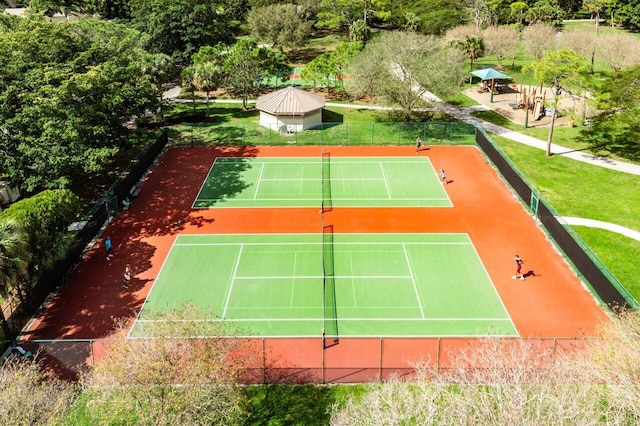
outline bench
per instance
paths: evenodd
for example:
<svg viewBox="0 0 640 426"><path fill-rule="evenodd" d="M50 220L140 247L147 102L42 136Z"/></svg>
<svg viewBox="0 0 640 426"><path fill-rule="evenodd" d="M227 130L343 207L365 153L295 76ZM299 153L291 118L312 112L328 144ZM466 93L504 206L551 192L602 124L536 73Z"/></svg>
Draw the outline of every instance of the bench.
<svg viewBox="0 0 640 426"><path fill-rule="evenodd" d="M30 351L26 351L26 350L19 346L13 346L12 348L12 352L14 352L18 355L24 358L28 358L31 357L32 353Z"/></svg>
<svg viewBox="0 0 640 426"><path fill-rule="evenodd" d="M137 183L132 187L131 188L129 192L132 198L136 198L138 196L140 192L140 188L138 183Z"/></svg>

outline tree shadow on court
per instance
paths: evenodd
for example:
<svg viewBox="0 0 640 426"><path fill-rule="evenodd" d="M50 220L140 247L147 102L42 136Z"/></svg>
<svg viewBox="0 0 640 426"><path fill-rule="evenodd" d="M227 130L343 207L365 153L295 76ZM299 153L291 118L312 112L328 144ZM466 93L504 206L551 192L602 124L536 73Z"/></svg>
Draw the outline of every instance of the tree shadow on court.
<svg viewBox="0 0 640 426"><path fill-rule="evenodd" d="M135 316L142 306L144 299L137 293L151 283L152 279L145 277L145 273L151 266L151 260L158 248L137 238L126 239L125 234L115 229L110 229L111 235L114 246L114 256L110 261L106 260L101 247L95 247L78 267L53 299L43 307L38 317L38 326L23 335L30 339L80 339L109 337L113 332L115 320ZM127 263L132 267L132 287L124 288L124 273Z"/></svg>
<svg viewBox="0 0 640 426"><path fill-rule="evenodd" d="M141 192L128 211L120 214L114 226L128 230L132 238L169 235L177 234L191 226L200 228L215 221L207 210L198 210L194 203L201 189L206 190L206 185L212 185L213 189L208 196L218 199L230 198L247 187L247 183L243 179L243 174L250 166L248 159L256 156L257 152L255 147L243 146L229 147L201 148L197 147L168 149L140 187ZM233 162L220 173L216 173L216 182L207 182L207 176L216 158L221 156L243 158L247 159ZM218 203L214 200L210 205Z"/></svg>

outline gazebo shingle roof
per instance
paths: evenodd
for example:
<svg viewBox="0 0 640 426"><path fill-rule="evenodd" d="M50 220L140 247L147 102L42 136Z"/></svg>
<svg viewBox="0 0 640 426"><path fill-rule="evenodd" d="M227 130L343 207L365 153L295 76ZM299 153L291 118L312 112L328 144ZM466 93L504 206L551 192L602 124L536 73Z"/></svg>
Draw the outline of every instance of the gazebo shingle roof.
<svg viewBox="0 0 640 426"><path fill-rule="evenodd" d="M325 98L295 87L290 86L259 97L256 104L256 108L262 111L275 115L302 115L325 107Z"/></svg>

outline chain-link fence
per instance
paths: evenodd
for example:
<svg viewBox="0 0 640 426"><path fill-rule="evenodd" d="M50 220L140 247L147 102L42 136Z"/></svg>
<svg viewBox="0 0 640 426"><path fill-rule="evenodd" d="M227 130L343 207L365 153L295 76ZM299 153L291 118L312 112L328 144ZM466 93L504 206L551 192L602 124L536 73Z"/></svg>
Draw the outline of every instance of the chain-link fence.
<svg viewBox="0 0 640 426"><path fill-rule="evenodd" d="M623 285L570 226L563 222L561 217L549 202L544 198L500 149L485 131L479 127L477 135L477 144L502 175L541 224L569 263L591 288L595 296L612 308L625 307L639 308L639 304Z"/></svg>
<svg viewBox="0 0 640 426"><path fill-rule="evenodd" d="M335 146L356 145L360 146L389 145L414 145L419 136L425 144L438 145L475 144L476 127L460 122L363 122L361 123L322 123L313 128L302 131L288 131L289 126L278 126L274 124L266 127L257 123L232 125L204 123L177 125L172 127L171 139L175 143L185 145L231 145L235 146L258 145L316 145Z"/></svg>
<svg viewBox="0 0 640 426"><path fill-rule="evenodd" d="M313 338L236 338L247 344L242 346L256 351L249 356L239 354L243 361L242 383L260 384L275 383L353 383L382 382L392 377L413 377L418 369L425 368L436 374L458 367L486 350L499 354L513 354L515 347L524 348L540 366L553 361L556 357L584 347L592 339L582 338L449 337L404 338L400 337L381 337L375 338L341 337L339 343L326 348L321 337ZM34 340L18 342L19 346L30 356L40 360L48 369L59 377L74 380L102 360L114 344L122 344L122 340L105 339L63 340ZM478 365L468 364L469 368L479 368Z"/></svg>

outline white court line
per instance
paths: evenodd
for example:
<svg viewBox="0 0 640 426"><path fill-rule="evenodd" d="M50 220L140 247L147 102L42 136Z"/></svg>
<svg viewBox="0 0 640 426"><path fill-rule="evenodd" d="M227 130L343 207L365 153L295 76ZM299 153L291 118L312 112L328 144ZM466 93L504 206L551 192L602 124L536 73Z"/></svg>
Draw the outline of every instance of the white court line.
<svg viewBox="0 0 640 426"><path fill-rule="evenodd" d="M372 198L373 197L366 198L362 197L358 198L350 198L337 196L333 196L333 202L340 202L351 201L355 202L362 201L389 201L389 198L384 197ZM323 199L320 197L316 197L312 198L261 198L255 201L317 201ZM394 198L390 201L450 201L448 198L434 197L432 198ZM224 201L228 205L245 203L253 200L237 198L239 199L232 198ZM202 202L213 201L220 201L220 198L199 198L198 201ZM436 207L450 207L448 206L433 206ZM253 204L249 207L255 208ZM403 206L396 206L399 208L403 208ZM294 207L292 206L281 206L284 207ZM362 207L368 207L370 206L360 206ZM352 206L355 207L361 207L359 206Z"/></svg>
<svg viewBox="0 0 640 426"><path fill-rule="evenodd" d="M292 279L291 288L290 307L293 308L294 306L295 283L295 278L298 278L296 277L292 277L288 279ZM296 270L296 266L298 259L298 254L297 250L294 254L293 270L295 271Z"/></svg>
<svg viewBox="0 0 640 426"><path fill-rule="evenodd" d="M233 275L231 278L231 283L228 290L224 308L222 314L221 318L224 319L225 317L229 302L236 276L244 246L242 243L239 250L237 254L237 258L236 263L234 269Z"/></svg>
<svg viewBox="0 0 640 426"><path fill-rule="evenodd" d="M204 187L209 180L211 176L212 171L215 165L218 160L217 156L212 163L212 164L209 170L205 179L204 179L196 196L192 203L192 208L194 208L196 202L200 201L201 200L197 197L202 193ZM207 201L213 201L210 199L204 199ZM219 199L215 199L216 202Z"/></svg>
<svg viewBox="0 0 640 426"><path fill-rule="evenodd" d="M517 334L520 336L520 333L517 328L515 323L514 323L508 310L502 298L497 290L496 286L492 280L490 275L487 270L479 254L475 245L471 244L478 260L484 271L487 279L490 283L495 295L502 305L503 309ZM470 237L467 233L467 237L471 241Z"/></svg>
<svg viewBox="0 0 640 426"><path fill-rule="evenodd" d="M322 178L298 178L294 179L290 178L269 178L267 179L262 179L262 181L273 181L277 182L282 181L322 181ZM384 181L384 178L331 178L331 182L352 181Z"/></svg>
<svg viewBox="0 0 640 426"><path fill-rule="evenodd" d="M144 309L155 286L157 282L158 277L160 277L163 270L168 260L177 240L179 236L174 239L174 244L170 248L157 275L156 276L149 292L145 298L143 303L138 312L134 321L134 325L130 328L126 338L130 338L132 332L135 327L135 323L139 321L150 321L148 320L141 320L140 316L144 310Z"/></svg>
<svg viewBox="0 0 640 426"><path fill-rule="evenodd" d="M265 166L265 165L263 162L261 169L256 185L253 198L255 201L257 198L257 196L259 188L260 182L262 181L262 177Z"/></svg>
<svg viewBox="0 0 640 426"><path fill-rule="evenodd" d="M388 198L391 199L392 197L390 191L390 187L389 189L388 183L382 162L379 163L379 164L383 178L382 180L384 181L387 194Z"/></svg>
<svg viewBox="0 0 640 426"><path fill-rule="evenodd" d="M243 162L249 160L253 163L264 164L284 164L294 166L301 164L322 165L322 159L303 157L290 157L292 161L271 161L261 158L253 158L249 159L244 157L219 157L215 160L221 163L228 162L228 163L237 162ZM426 162L430 162L427 157L423 161L413 160L402 161L401 159L409 157L394 157L400 159L396 161L392 161L387 157L354 157L361 159L358 161L353 161L349 160L343 161L342 159L348 157L333 157L331 161L332 164L341 165L345 164L350 165L367 165L374 164L381 162L387 164L423 164ZM304 159L304 161L300 161L300 159Z"/></svg>
<svg viewBox="0 0 640 426"><path fill-rule="evenodd" d="M348 246L351 245L365 246L369 245L373 246L392 245L398 245L402 244L407 245L472 245L472 242L410 242L406 243L396 242L379 242L375 241L373 242L334 242L333 246L344 245ZM262 243L257 242L253 243L242 243L248 247L255 246L285 246L302 245L321 246L321 243L315 242L295 242L285 243L287 242L280 243L276 242L270 243ZM174 246L237 246L239 242L230 242L228 243L174 243Z"/></svg>
<svg viewBox="0 0 640 426"><path fill-rule="evenodd" d="M314 279L323 278L323 275L313 276L297 276L291 275L293 276L235 276L234 279L237 280L267 280L274 279L272 280L283 279ZM342 275L336 275L332 278L339 279L412 279L412 276L364 276Z"/></svg>
<svg viewBox="0 0 640 426"><path fill-rule="evenodd" d="M407 252L406 247L403 243L402 246L407 264L408 267L411 275L411 279L416 297L420 310L422 318L423 320L425 317L423 307L421 303L420 295L417 287L416 284L410 260Z"/></svg>
<svg viewBox="0 0 640 426"><path fill-rule="evenodd" d="M449 322L453 321L464 322L484 322L488 321L503 322L510 321L509 319L493 318L402 318L392 317L390 318L339 318L339 321L349 322L356 321L405 321L438 322ZM205 319L183 320L170 320L173 322L232 322L279 322L292 321L296 322L307 321L322 321L324 317L314 318L249 318L227 319ZM162 323L166 320L138 320L142 323ZM277 309L275 308L266 308L262 307L258 309Z"/></svg>

